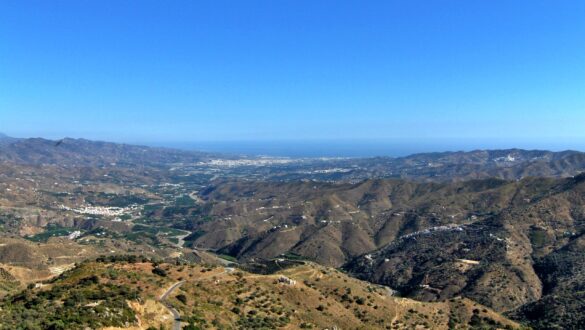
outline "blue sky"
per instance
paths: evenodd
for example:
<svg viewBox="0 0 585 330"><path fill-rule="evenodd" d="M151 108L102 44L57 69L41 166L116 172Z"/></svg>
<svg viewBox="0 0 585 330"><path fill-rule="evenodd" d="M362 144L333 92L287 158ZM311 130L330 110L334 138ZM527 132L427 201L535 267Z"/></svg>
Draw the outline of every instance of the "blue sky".
<svg viewBox="0 0 585 330"><path fill-rule="evenodd" d="M177 142L243 140L266 141L291 140L435 141L448 140L473 141L479 148L497 139L510 146L529 142L536 146L554 141L571 148L577 141L585 146L585 1L496 1L297 1L8 1L0 1L0 131L13 136L78 137L116 141L171 143Z"/></svg>

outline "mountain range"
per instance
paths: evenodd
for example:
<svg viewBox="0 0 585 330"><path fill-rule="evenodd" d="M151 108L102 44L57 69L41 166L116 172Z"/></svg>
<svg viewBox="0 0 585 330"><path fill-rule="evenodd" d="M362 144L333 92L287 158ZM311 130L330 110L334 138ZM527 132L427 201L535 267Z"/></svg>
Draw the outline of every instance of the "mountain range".
<svg viewBox="0 0 585 330"><path fill-rule="evenodd" d="M396 295L425 304L451 304L462 297L483 309L499 313L498 322L514 326L509 320L538 329L581 328L585 326L583 311L585 220L585 154L575 151L553 152L516 149L418 154L402 158L328 159L270 159L245 155L241 164L235 156L72 139L54 141L42 139L14 139L2 135L0 142L0 272L0 292L15 294L25 285L52 277L54 269L68 269L99 254L139 253L171 262L215 262L214 254L239 263L240 269L259 271L255 265L282 260L295 260L330 273L333 268L362 281L386 288ZM449 328L436 314L436 327ZM75 233L70 240L58 235ZM308 317L296 325L319 318ZM467 325L473 316L465 313ZM405 328L409 319L400 319ZM234 316L224 321L237 322ZM332 306L338 303L326 300Z"/></svg>
<svg viewBox="0 0 585 330"><path fill-rule="evenodd" d="M507 150L482 150L415 154L407 157L335 158L309 162L311 170L316 170L317 176L306 169L306 162L296 162L292 159L290 165L270 169L277 173L265 178L283 179L291 181L306 179L316 179L320 181L356 181L374 178L400 178L409 180L442 182L489 178L515 180L527 177L565 177L577 175L585 170L585 153L577 151L567 151L555 152L540 150L505 149ZM28 165L48 165L104 167L113 166L124 167L149 166L170 168L178 164L193 164L208 161L212 159L254 159L258 156L240 156L123 144L67 138L55 141L41 138L12 138L2 134L0 138L0 161ZM261 166L249 169L250 173L264 173L265 169Z"/></svg>

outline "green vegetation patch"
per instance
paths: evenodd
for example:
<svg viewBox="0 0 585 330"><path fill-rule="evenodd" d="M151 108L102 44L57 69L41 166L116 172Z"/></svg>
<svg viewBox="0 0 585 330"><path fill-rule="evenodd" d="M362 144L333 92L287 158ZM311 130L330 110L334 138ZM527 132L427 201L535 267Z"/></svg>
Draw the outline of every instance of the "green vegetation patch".
<svg viewBox="0 0 585 330"><path fill-rule="evenodd" d="M235 257L223 254L220 254L217 256L225 260L227 260L233 262L237 262L237 259Z"/></svg>
<svg viewBox="0 0 585 330"><path fill-rule="evenodd" d="M49 224L46 228L44 232L31 236L25 237L29 240L36 242L46 242L49 238L54 237L58 237L67 236L72 233L75 229L63 227L57 224Z"/></svg>
<svg viewBox="0 0 585 330"><path fill-rule="evenodd" d="M171 237L178 236L186 234L186 232L178 229L167 227L146 226L146 225L138 224L132 227L132 233L139 233L148 235L152 236L159 235Z"/></svg>
<svg viewBox="0 0 585 330"><path fill-rule="evenodd" d="M133 195L122 195L99 192L99 193L85 197L86 202L97 206L120 207L127 207L134 204L145 204L149 202L149 200L145 198L139 196Z"/></svg>
<svg viewBox="0 0 585 330"><path fill-rule="evenodd" d="M188 195L184 195L180 197L175 199L175 205L178 206L195 206L196 204L195 200L194 200L190 197Z"/></svg>
<svg viewBox="0 0 585 330"><path fill-rule="evenodd" d="M306 257L289 251L282 255L285 258L289 260L302 261L307 261L310 259Z"/></svg>
<svg viewBox="0 0 585 330"><path fill-rule="evenodd" d="M28 289L18 294L4 298L0 312L0 329L13 329L15 324L25 329L73 329L98 328L111 326L118 327L127 327L136 323L135 312L129 307L126 301L138 299L138 292L126 285L117 285L100 283L100 278L95 275L89 275L71 283L59 283L48 290L36 290Z"/></svg>
<svg viewBox="0 0 585 330"><path fill-rule="evenodd" d="M530 239L533 246L538 248L543 247L546 243L547 239L545 230L535 229L530 232Z"/></svg>

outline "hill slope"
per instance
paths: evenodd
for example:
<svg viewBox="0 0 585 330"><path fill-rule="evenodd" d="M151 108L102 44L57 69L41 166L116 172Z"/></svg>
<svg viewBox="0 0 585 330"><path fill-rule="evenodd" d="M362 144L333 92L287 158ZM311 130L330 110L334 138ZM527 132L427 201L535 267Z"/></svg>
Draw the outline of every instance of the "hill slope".
<svg viewBox="0 0 585 330"><path fill-rule="evenodd" d="M206 159L210 154L161 148L156 148L124 144L68 138L56 141L39 138L17 139L5 137L0 141L0 162L7 161L19 164L34 165L86 166L91 167L115 166L124 167L155 166L168 166L174 163L193 163Z"/></svg>
<svg viewBox="0 0 585 330"><path fill-rule="evenodd" d="M169 328L173 322L169 308L173 307L181 317L183 325L212 329L235 328L296 329L300 328L381 329L438 329L457 328L478 329L487 327L518 328L517 324L482 306L465 299L459 299L438 303L422 303L407 299L391 297L386 289L353 279L335 270L311 264L295 266L270 275L259 275L229 268L185 265L154 264L135 259L130 262L110 262L106 259L102 262L86 262L40 288L30 289L4 299L0 306L1 328L26 327L31 328L77 329L110 327L108 329L120 328L145 329L150 326ZM161 301L164 292L169 292Z"/></svg>
<svg viewBox="0 0 585 330"><path fill-rule="evenodd" d="M404 235L432 227L465 224L489 218L520 199L518 192L523 186L518 183L490 179L449 184L441 183L419 183L400 180L370 180L354 184L332 184L309 182L298 183L246 182L218 183L201 192L201 196L209 205L208 215L217 221L193 223L190 229L202 233L192 244L212 248L221 248L226 252L244 260L255 257L274 257L287 252L293 252L327 265L339 266L352 258L381 247Z"/></svg>
<svg viewBox="0 0 585 330"><path fill-rule="evenodd" d="M523 320L529 320L536 328L563 327L578 327L583 324L581 290L585 282L581 272L585 259L581 249L585 232L585 175L556 181L534 180L519 183L521 188L517 193L517 203L513 203L494 216L483 221L442 230L423 231L405 236L378 250L354 259L345 266L351 273L363 279L393 287L410 297L427 301L443 300L453 296L462 295ZM540 313L545 304L550 312Z"/></svg>

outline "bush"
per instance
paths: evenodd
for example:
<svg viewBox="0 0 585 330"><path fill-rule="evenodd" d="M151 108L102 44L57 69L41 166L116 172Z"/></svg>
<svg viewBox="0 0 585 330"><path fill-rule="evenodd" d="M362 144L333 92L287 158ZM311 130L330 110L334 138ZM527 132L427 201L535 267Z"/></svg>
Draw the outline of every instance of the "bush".
<svg viewBox="0 0 585 330"><path fill-rule="evenodd" d="M157 267L152 270L153 275L154 274L162 277L166 277L167 276L167 272L164 269Z"/></svg>
<svg viewBox="0 0 585 330"><path fill-rule="evenodd" d="M187 298L184 294L180 294L176 296L177 300L179 300L181 303L186 304L187 304Z"/></svg>

